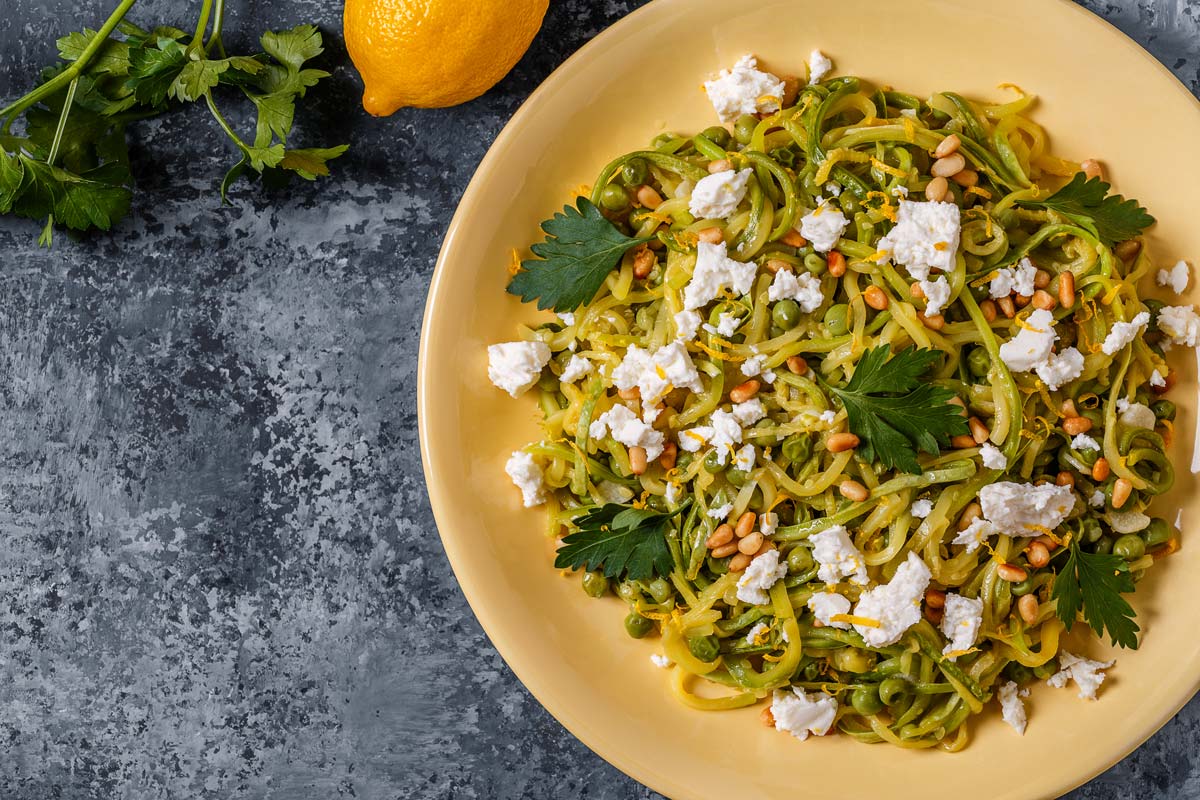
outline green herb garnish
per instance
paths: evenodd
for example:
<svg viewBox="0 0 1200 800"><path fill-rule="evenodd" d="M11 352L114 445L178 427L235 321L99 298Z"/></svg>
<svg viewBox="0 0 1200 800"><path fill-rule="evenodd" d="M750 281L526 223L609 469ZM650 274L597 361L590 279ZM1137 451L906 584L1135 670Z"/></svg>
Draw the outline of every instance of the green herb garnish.
<svg viewBox="0 0 1200 800"><path fill-rule="evenodd" d="M1081 608L1086 622L1099 637L1107 630L1113 644L1130 649L1137 649L1139 627L1133 619L1135 613L1130 605L1121 595L1135 590L1127 560L1115 554L1090 553L1081 549L1077 538L1071 538L1068 558L1054 580L1052 597L1056 602L1056 613L1069 633Z"/></svg>
<svg viewBox="0 0 1200 800"><path fill-rule="evenodd" d="M568 206L540 225L546 236L544 241L533 245L530 249L539 259L525 260L507 288L508 293L520 296L523 302L537 301L537 308L563 312L572 311L592 300L609 274L629 249L649 241L651 237L635 238L624 236L587 198L580 196L575 207Z"/></svg>
<svg viewBox="0 0 1200 800"><path fill-rule="evenodd" d="M1081 171L1072 176L1071 181L1045 200L1022 199L1017 202L1021 205L1046 208L1059 212L1095 235L1105 243L1110 244L1135 237L1156 221L1135 199L1126 199L1120 195L1109 195L1110 184L1098 178L1088 179Z"/></svg>
<svg viewBox="0 0 1200 800"><path fill-rule="evenodd" d="M868 462L878 459L885 467L919 475L922 470L916 459L917 449L936 455L941 447L948 446L952 436L967 433L969 429L961 407L948 402L956 395L951 390L921 382L921 378L942 355L934 350L909 347L889 359L890 347L885 345L865 351L846 387L829 386L847 410L850 430L860 438L858 454Z"/></svg>
<svg viewBox="0 0 1200 800"><path fill-rule="evenodd" d="M667 577L672 571L673 559L665 536L670 520L692 504L690 497L678 508L669 512L658 512L650 509L611 503L593 509L575 520L578 530L566 536L556 554L555 567L562 569L584 568L588 570L602 569L606 577L613 578L623 576L631 580L643 580L654 576Z"/></svg>
<svg viewBox="0 0 1200 800"><path fill-rule="evenodd" d="M346 151L345 144L330 148L290 148L289 143L297 99L329 73L303 66L323 51L321 35L311 24L261 35L262 52L247 56L225 54L221 34L225 3L203 0L193 36L166 25L146 30L123 19L137 0L123 0L101 28L67 34L57 41L61 62L43 72L41 85L0 111L0 212L46 221L40 242L51 245L55 224L75 230L108 229L129 211L133 185L125 137L126 125L202 101L242 157L227 173L219 189L224 200L231 184L249 169L273 181L293 174L309 180L328 174L327 162ZM224 85L244 95L257 109L257 124L252 138L242 139L218 108L215 91ZM13 123L24 118L24 135L12 134Z"/></svg>

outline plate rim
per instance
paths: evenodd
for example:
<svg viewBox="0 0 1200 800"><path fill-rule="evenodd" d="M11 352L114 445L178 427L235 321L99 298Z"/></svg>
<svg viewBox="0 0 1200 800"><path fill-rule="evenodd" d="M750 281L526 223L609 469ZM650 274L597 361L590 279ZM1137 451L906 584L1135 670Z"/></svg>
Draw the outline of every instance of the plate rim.
<svg viewBox="0 0 1200 800"><path fill-rule="evenodd" d="M439 539L455 577L455 581L492 646L528 692L560 724L583 745L624 774L652 790L674 798L694 796L665 773L642 767L588 729L568 708L552 706L545 698L546 689L528 665L510 655L509 643L494 634L500 625L475 588L464 583L460 576L460 546L442 532L443 507L450 502L435 480L437 452L430 447L428 417L430 404L428 374L431 345L429 329L458 233L495 161L501 158L510 141L547 96L597 50L651 14L667 13L666 9L685 6L689 0L652 0L617 20L582 45L546 76L513 113L488 148L459 199L447 228L433 269L422 314L417 367L417 425L423 475ZM1056 785L1053 796L1057 797L1082 786L1129 756L1179 713L1200 690L1200 669L1189 686L1158 716L1090 768ZM1088 25L1151 66L1190 102L1193 112L1200 114L1200 99L1158 58L1112 22L1072 0L1040 0L1075 15L1082 27Z"/></svg>

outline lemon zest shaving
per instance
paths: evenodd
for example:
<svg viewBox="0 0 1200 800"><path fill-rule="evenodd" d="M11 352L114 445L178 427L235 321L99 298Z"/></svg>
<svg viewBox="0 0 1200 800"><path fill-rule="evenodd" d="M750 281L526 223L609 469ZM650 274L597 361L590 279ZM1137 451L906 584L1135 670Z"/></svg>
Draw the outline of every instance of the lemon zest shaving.
<svg viewBox="0 0 1200 800"><path fill-rule="evenodd" d="M836 614L829 618L831 622L843 622L863 627L874 628L878 628L882 627L882 623L878 620L871 618L848 614Z"/></svg>
<svg viewBox="0 0 1200 800"><path fill-rule="evenodd" d="M521 260L519 252L516 248L512 248L510 256L510 262L507 268L508 275L515 275L521 270Z"/></svg>

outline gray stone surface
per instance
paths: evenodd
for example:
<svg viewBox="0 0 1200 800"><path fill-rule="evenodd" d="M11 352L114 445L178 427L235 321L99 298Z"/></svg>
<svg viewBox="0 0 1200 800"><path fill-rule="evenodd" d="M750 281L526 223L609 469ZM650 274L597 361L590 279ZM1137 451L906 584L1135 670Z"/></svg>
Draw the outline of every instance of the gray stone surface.
<svg viewBox="0 0 1200 800"><path fill-rule="evenodd" d="M114 233L37 249L33 223L0 221L0 629L0 797L25 800L48 798L656 798L588 751L532 700L490 646L455 584L436 535L422 480L416 433L415 390L419 320L434 258L456 201L491 140L524 97L567 55L640 2L556 0L538 41L515 71L483 99L445 111L404 111L385 121L369 120L356 103L358 88L339 38L341 4L330 0L230 0L229 40L244 45L264 27L316 21L330 40L324 63L335 75L311 97L298 138L306 142L355 141L352 155L335 164L336 179L272 192L243 183L223 208L214 187L233 154L200 109L135 127L131 137L139 185L132 218ZM1200 797L1200 701L1195 701L1136 753L1073 795L1073 800ZM110 0L8 0L0 24L0 97L14 97L52 57L56 35L101 20ZM1200 85L1200 4L1192 0L1086 3L1144 44L1195 91ZM195 3L142 0L132 19L190 26Z"/></svg>

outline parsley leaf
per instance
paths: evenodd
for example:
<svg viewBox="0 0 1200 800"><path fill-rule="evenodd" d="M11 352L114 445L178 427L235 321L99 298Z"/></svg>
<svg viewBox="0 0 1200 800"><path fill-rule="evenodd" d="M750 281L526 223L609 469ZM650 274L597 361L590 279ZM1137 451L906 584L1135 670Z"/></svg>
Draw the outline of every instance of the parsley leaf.
<svg viewBox="0 0 1200 800"><path fill-rule="evenodd" d="M1081 608L1086 622L1099 637L1107 630L1113 644L1130 649L1138 649L1137 633L1140 629L1134 620L1135 613L1129 604L1121 595L1135 590L1127 561L1117 555L1111 554L1088 553L1080 549L1077 538L1072 538L1069 556L1053 583L1052 597L1056 601L1056 613L1069 633Z"/></svg>
<svg viewBox="0 0 1200 800"><path fill-rule="evenodd" d="M1070 218L1108 244L1133 238L1157 221L1135 199L1126 199L1120 195L1109 195L1110 184L1099 178L1088 179L1081 171L1072 176L1071 181L1049 197L1042 200L1019 200L1021 205L1047 208L1058 212Z"/></svg>
<svg viewBox="0 0 1200 800"><path fill-rule="evenodd" d="M129 55L130 61L128 85L139 103L154 107L163 105L176 80L188 62L184 46L174 39L160 37L152 43L148 41L141 46L131 49Z"/></svg>
<svg viewBox="0 0 1200 800"><path fill-rule="evenodd" d="M523 302L537 301L537 308L563 312L572 311L593 299L606 278L628 249L649 241L651 237L633 238L623 235L587 198L580 196L575 207L568 206L540 225L546 236L545 241L532 245L531 250L539 259L522 261L522 270L513 277L507 288L507 292L520 296Z"/></svg>
<svg viewBox="0 0 1200 800"><path fill-rule="evenodd" d="M663 512L611 503L592 509L574 521L578 530L566 536L556 554L555 567L562 569L584 568L590 570L602 569L607 578L626 576L631 580L643 580L654 576L665 577L670 574L674 562L665 537L670 520L692 504L690 498L674 511Z"/></svg>
<svg viewBox="0 0 1200 800"><path fill-rule="evenodd" d="M967 433L969 429L960 407L949 403L955 394L950 390L921 382L921 378L941 356L934 350L909 347L889 360L890 348L886 345L865 351L857 366L853 376L845 387L829 387L839 398L847 411L850 430L861 438L858 454L869 461L878 460L888 468L918 474L922 471L916 459L917 449L936 455L940 447L949 445L950 437Z"/></svg>

